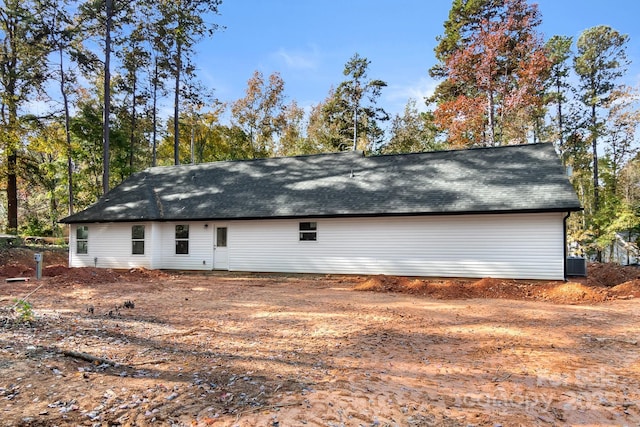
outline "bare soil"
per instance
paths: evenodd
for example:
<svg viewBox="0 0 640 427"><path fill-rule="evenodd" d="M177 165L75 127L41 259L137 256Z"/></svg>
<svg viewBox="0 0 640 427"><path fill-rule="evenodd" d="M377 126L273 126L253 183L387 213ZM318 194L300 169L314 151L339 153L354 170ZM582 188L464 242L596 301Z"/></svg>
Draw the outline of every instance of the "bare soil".
<svg viewBox="0 0 640 427"><path fill-rule="evenodd" d="M23 254L0 254L0 419L0 426L119 426L175 425L184 426L387 426L640 425L639 277L637 268L595 264L589 266L590 278L567 282L411 278L368 276L169 273L143 270L67 269L66 255L45 253L44 279L8 283L3 278L27 276L34 256L25 249ZM24 307L14 301L28 295L35 317L27 321Z"/></svg>

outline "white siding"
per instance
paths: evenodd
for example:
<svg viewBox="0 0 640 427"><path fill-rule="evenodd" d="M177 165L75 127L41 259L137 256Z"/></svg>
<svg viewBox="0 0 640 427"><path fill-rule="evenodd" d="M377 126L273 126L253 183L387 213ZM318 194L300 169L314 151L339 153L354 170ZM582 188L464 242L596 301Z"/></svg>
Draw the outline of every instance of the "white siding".
<svg viewBox="0 0 640 427"><path fill-rule="evenodd" d="M413 276L526 278L533 279L564 279L563 213L521 214L339 219L307 219L318 223L317 242L299 242L299 220L273 220L233 221L228 223L228 243L229 269L236 271L366 274L387 274ZM89 224L88 255L75 254L76 224L71 227L70 252L70 267L93 266L96 256L98 267L127 268L138 266L164 269L209 270L213 269L213 237L215 222L189 222L189 255L175 255L175 223L146 224L145 256L131 255L131 223Z"/></svg>
<svg viewBox="0 0 640 427"><path fill-rule="evenodd" d="M98 224L80 224L88 226L88 254L76 254L76 232L78 225L72 224L70 230L70 257L69 266L74 267L92 267L96 265L102 268L113 268L126 269L136 267L151 268L151 261L150 250L153 242L150 237L151 225L147 223L135 223L139 225L145 225L145 255L132 255L132 246L131 223L103 223Z"/></svg>
<svg viewBox="0 0 640 427"><path fill-rule="evenodd" d="M92 267L96 265L102 268L126 269L136 267L159 269L211 270L213 259L213 240L212 227L206 222L188 222L189 226L189 254L181 255L175 255L175 223L134 223L140 225L145 225L145 255L132 255L131 223L81 224L89 226L88 239L88 254L76 254L76 234L77 224L71 225L69 266L74 267Z"/></svg>
<svg viewBox="0 0 640 427"><path fill-rule="evenodd" d="M298 220L273 220L232 222L229 227L229 269L241 271L379 274L455 277L486 277L562 279L564 275L563 213L545 214L520 214L344 219L318 219L318 241L301 243L298 239Z"/></svg>
<svg viewBox="0 0 640 427"><path fill-rule="evenodd" d="M159 243L160 263L162 269L205 270L212 270L213 266L213 223L207 222L172 222L159 224L161 239ZM189 224L189 254L175 254L175 226L179 224Z"/></svg>

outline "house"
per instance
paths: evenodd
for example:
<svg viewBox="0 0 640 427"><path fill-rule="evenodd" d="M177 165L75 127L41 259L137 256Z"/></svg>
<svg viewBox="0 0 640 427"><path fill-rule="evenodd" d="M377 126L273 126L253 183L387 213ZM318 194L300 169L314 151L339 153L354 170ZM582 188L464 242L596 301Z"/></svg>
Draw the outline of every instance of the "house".
<svg viewBox="0 0 640 427"><path fill-rule="evenodd" d="M640 258L640 250L637 243L640 241L640 235L636 232L632 230L625 230L620 232L615 233L615 239L609 247L604 248L602 255L605 261L617 263L621 265L638 265Z"/></svg>
<svg viewBox="0 0 640 427"><path fill-rule="evenodd" d="M69 266L128 268L310 273L383 274L415 276L492 277L543 279L564 279L566 268L565 220L572 212L582 209L552 144L525 145L371 157L357 151L328 154L149 168L128 178L89 208L61 220L70 226Z"/></svg>

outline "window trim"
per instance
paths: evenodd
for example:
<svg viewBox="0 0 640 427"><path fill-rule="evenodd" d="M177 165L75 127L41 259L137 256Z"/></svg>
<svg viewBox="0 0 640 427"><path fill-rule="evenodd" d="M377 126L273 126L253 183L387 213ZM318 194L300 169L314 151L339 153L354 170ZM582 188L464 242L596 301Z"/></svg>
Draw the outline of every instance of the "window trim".
<svg viewBox="0 0 640 427"><path fill-rule="evenodd" d="M146 230L144 225L136 224L138 225L132 225L131 230L131 243L132 241L131 250L131 255L134 256L144 256L145 254L145 234ZM142 228L142 238L136 238L134 234L134 230L137 226ZM134 248L136 243L142 243L142 252L140 253L135 253Z"/></svg>
<svg viewBox="0 0 640 427"><path fill-rule="evenodd" d="M216 243L216 247L220 247L225 248L228 246L228 228L229 227L226 226L222 227L216 227L216 237L215 235ZM222 246L220 243L220 234L219 234L222 229L224 229L224 243Z"/></svg>
<svg viewBox="0 0 640 427"><path fill-rule="evenodd" d="M190 248L189 247L189 224L176 224L174 228L174 255L181 256L188 256ZM178 242L186 242L186 253L178 253ZM182 231L186 231L186 237L178 237L178 227L184 227Z"/></svg>
<svg viewBox="0 0 640 427"><path fill-rule="evenodd" d="M300 221L298 229L298 241L303 243L318 242L318 225L317 221ZM308 236L310 238L304 238Z"/></svg>
<svg viewBox="0 0 640 427"><path fill-rule="evenodd" d="M89 227L85 225L81 226L77 226L76 231L76 254L79 255L88 255L89 251L87 250L89 249L88 244ZM85 231L86 233L86 237L81 239L78 235L81 229ZM80 251L79 243L84 243L84 251Z"/></svg>

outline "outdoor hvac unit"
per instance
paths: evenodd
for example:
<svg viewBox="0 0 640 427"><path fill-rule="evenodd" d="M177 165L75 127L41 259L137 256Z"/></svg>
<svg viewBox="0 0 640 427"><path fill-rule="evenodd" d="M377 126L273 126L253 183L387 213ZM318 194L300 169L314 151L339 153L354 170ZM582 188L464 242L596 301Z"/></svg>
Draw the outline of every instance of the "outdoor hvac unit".
<svg viewBox="0 0 640 427"><path fill-rule="evenodd" d="M567 260L567 276L582 276L586 277L587 275L586 259L583 257L568 257Z"/></svg>

